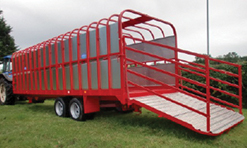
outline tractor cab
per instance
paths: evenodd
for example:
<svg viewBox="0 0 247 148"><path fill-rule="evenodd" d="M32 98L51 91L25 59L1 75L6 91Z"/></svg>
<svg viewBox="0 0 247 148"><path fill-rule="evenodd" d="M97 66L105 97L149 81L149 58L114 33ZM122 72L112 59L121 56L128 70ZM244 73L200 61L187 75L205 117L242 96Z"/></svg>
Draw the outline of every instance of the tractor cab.
<svg viewBox="0 0 247 148"><path fill-rule="evenodd" d="M9 55L4 57L3 56L2 67L2 73L5 77L7 80L12 81L12 66L11 55Z"/></svg>

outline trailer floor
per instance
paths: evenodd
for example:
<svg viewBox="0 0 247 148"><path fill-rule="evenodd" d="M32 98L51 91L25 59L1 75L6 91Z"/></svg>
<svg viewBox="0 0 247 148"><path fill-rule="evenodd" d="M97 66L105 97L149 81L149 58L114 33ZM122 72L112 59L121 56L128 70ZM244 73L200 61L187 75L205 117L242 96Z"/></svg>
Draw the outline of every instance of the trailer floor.
<svg viewBox="0 0 247 148"><path fill-rule="evenodd" d="M148 95L150 96L135 97L129 98L133 101L134 101L141 106L142 105L148 106L149 109L151 107L153 112L159 113L161 112L168 115L172 116L174 118L189 124L197 131L203 132L207 133L207 122L206 117L190 110L181 106L166 100L165 99L155 95ZM210 115L211 113L210 122L210 133L214 135L217 135L227 130L244 120L244 116L236 112L220 106L211 103L210 106ZM197 99L179 92L174 92L176 93L170 93L162 94L162 95L195 109L202 112L206 113L206 103Z"/></svg>

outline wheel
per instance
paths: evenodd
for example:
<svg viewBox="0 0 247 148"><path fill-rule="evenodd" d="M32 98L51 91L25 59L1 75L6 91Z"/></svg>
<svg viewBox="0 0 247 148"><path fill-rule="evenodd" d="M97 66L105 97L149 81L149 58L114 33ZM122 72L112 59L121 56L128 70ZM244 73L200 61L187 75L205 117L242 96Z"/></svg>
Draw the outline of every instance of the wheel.
<svg viewBox="0 0 247 148"><path fill-rule="evenodd" d="M70 110L70 115L72 119L79 121L85 121L86 119L86 114L85 116L83 106L82 99L73 98L70 102L69 106Z"/></svg>
<svg viewBox="0 0 247 148"><path fill-rule="evenodd" d="M13 105L15 103L15 99L13 95L12 88L12 84L6 81L5 79L1 78L0 81L0 104L3 105Z"/></svg>
<svg viewBox="0 0 247 148"><path fill-rule="evenodd" d="M67 117L69 116L68 103L68 99L64 98L57 98L55 101L54 106L54 110L57 116L62 117Z"/></svg>

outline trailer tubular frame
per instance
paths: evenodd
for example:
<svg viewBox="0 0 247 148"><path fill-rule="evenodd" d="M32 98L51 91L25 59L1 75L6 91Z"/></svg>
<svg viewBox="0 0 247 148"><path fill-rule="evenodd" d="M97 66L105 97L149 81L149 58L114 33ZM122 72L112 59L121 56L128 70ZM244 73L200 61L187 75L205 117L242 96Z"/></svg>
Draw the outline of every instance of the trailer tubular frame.
<svg viewBox="0 0 247 148"><path fill-rule="evenodd" d="M233 108L238 108L240 114L243 114L242 109L242 74L241 65L227 62L211 58L209 56L203 55L178 48L177 42L177 33L175 27L169 22L132 10L125 10L118 14L114 14L107 18L100 19L100 20L65 33L22 50L15 52L12 57L13 67L13 94L26 95L37 98L72 97L85 98L84 103L91 99L106 100L108 96L110 101L118 101L123 105L134 105L138 106L137 102L131 98L135 90L140 91L140 94L134 94L137 96L145 95L142 91L155 95L194 112L203 116L206 118L206 133L195 129L189 124L168 115L160 112L144 104L140 104L150 110L158 114L193 130L208 135L216 135L210 132L210 121L211 119L210 104L215 104L231 110ZM133 82L129 79L128 74L132 74L139 78L141 78L156 84L160 87L171 90L175 92L179 92L206 103L206 113L200 111L163 95L153 87L143 86ZM174 85L169 85L159 80L135 71L131 70L130 67L138 68L138 66L146 68L174 78ZM135 44L142 43L172 51L173 56L170 58L163 57L159 55L130 47L132 42ZM238 72L235 73L214 68L209 65L211 61L236 67ZM237 105L211 95L211 91L216 91L220 93L238 99ZM216 87L210 86L210 81L215 81L239 90L235 93L229 92ZM156 39L169 38L165 29L166 26L171 30L171 35L175 45L171 46L157 42ZM238 79L236 83L228 82L212 76L209 72L215 72ZM203 58L204 64L195 63L178 57L179 53L195 57ZM114 88L114 66L113 59L119 66L119 87ZM126 56L129 51L138 54L150 57L151 60L136 60ZM112 26L115 25L118 38L113 41L117 42L118 48L115 52L112 46ZM201 82L187 78L183 75L184 71L202 78L206 81L201 83ZM174 73L158 67L159 62L166 64L172 64L174 67ZM103 35L107 38L104 41L105 54L101 54L101 34L100 29L105 28L105 32ZM184 85L185 82L202 87L203 92ZM95 57L91 53L91 42L96 45ZM107 67L107 74L101 75L102 71L101 66ZM90 33L95 30L95 39L90 40ZM104 78L108 78L107 83L107 89L104 88ZM73 75L78 75L78 83L74 82ZM85 40L81 41L81 35L85 35ZM74 71L74 66L76 63L78 72ZM93 77L97 77L97 83L93 81ZM97 74L92 75L92 71L97 71ZM96 66L91 65L92 62L96 62ZM68 50L67 46L64 41L68 42ZM65 56L65 50L69 52ZM69 70L70 78L67 75ZM87 84L84 78L87 77ZM74 84L78 84L78 89ZM97 89L93 88L97 84ZM82 71L85 67L86 72ZM74 52L77 54L75 58ZM156 66L149 65L150 63ZM86 51L84 53L84 46Z"/></svg>

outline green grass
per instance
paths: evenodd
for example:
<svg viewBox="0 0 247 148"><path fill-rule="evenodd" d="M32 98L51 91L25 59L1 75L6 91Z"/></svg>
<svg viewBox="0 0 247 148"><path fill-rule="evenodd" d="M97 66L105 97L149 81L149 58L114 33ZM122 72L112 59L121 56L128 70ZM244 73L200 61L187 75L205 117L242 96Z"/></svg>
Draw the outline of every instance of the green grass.
<svg viewBox="0 0 247 148"><path fill-rule="evenodd" d="M0 106L0 147L26 148L30 147L34 148L43 147L52 147L56 148L71 147L91 147L89 148L114 147L118 148L125 147L198 147L202 148L207 147L247 147L247 123L244 122L223 135L215 137L211 137L199 134L194 132L168 120L164 118L158 118L157 115L146 110L143 110L143 114L139 115L135 113L123 114L117 113L114 111L102 111L96 114L95 120L88 120L85 122L78 122L68 118L57 117L54 112L53 105L54 101L48 100L43 104L30 104L18 102L15 106ZM244 112L246 115L247 111L244 108Z"/></svg>

